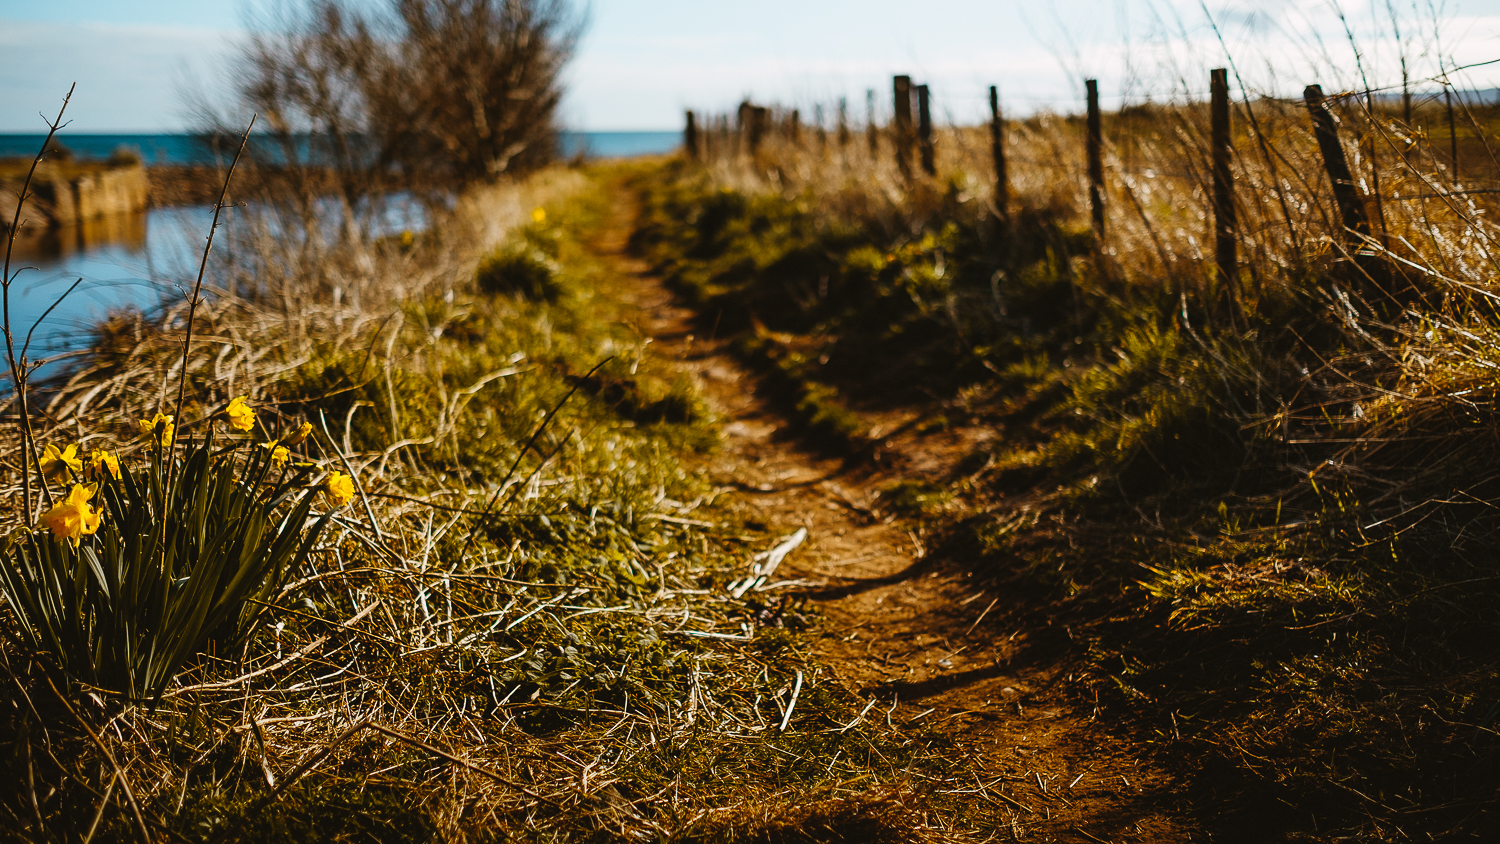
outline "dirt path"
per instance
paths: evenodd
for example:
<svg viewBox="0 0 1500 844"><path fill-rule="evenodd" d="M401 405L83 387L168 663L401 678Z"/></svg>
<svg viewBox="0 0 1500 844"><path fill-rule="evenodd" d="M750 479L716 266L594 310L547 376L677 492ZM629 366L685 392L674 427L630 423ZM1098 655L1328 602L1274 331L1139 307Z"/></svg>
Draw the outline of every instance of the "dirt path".
<svg viewBox="0 0 1500 844"><path fill-rule="evenodd" d="M922 436L904 437L885 469L857 468L800 449L757 379L718 338L695 336L696 319L626 247L635 208L622 193L612 221L595 246L624 280L624 296L635 313L636 328L693 377L723 422L724 448L714 456L713 481L737 490L768 526L807 529L809 539L783 562L776 576L810 581L805 593L828 618L819 655L851 692L870 700L896 725L937 722L952 733L972 761L972 799L987 802L1017 840L1098 842L1207 840L1178 804L1174 783L1136 744L1110 735L1063 693L1064 668L1021 658L1031 631L994 629L983 618L1007 597L970 586L965 572L926 561L922 539L905 523L880 517L875 506L877 490L895 478L890 467L922 466L953 444L934 442L926 454Z"/></svg>

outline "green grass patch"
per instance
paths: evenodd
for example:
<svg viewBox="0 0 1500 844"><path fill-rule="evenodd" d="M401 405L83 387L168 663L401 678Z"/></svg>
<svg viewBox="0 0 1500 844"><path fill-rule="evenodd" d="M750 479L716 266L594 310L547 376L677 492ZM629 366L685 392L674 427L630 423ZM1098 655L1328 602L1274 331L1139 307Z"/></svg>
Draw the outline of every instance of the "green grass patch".
<svg viewBox="0 0 1500 844"><path fill-rule="evenodd" d="M798 191L720 183L708 170L666 167L641 184L646 209L636 243L704 314L791 380L805 427L857 431L861 408L905 407L994 429L959 475L908 479L882 492L881 509L945 523L942 554L1017 596L991 623L1069 630L1067 660L1077 660L1079 701L1104 700L1116 723L1186 763L1196 799L1231 832L1251 824L1269 834L1315 841L1392 829L1441 837L1484 831L1498 779L1477 762L1494 752L1500 663L1488 647L1500 622L1499 582L1489 572L1500 487L1487 467L1495 443L1495 382L1475 370L1471 354L1489 360L1487 339L1458 352L1443 327L1459 318L1425 313L1416 329L1357 299L1363 283L1350 267L1320 258L1263 279L1231 309L1210 281L1153 277L1128 256L1098 257L1074 209L1039 198L1019 196L1012 241L998 245L986 214L951 193L925 197L914 188L898 224L850 198L859 188L815 183ZM1477 306L1462 319L1471 338L1491 338L1494 313ZM815 407L857 412L832 424ZM1023 496L1027 510L1009 511L1000 496Z"/></svg>

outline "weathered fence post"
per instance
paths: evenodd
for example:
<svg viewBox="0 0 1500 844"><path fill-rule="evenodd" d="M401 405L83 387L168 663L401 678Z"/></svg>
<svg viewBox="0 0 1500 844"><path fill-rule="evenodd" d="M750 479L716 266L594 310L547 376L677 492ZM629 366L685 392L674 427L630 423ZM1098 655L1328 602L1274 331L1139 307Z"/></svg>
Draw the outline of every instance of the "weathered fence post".
<svg viewBox="0 0 1500 844"><path fill-rule="evenodd" d="M990 126L992 141L992 154L995 172L995 204L998 217L1002 225L1008 227L1009 219L1008 194L1009 190L1004 145L1004 134L1005 128L999 104L997 86L989 86L989 99L991 114Z"/></svg>
<svg viewBox="0 0 1500 844"><path fill-rule="evenodd" d="M1332 187L1343 225L1351 240L1357 243L1371 234L1367 214L1356 188L1338 137L1335 121L1327 107L1320 85L1306 85L1303 98L1311 115L1314 131Z"/></svg>
<svg viewBox="0 0 1500 844"><path fill-rule="evenodd" d="M841 96L839 100L838 113L838 126L837 131L838 142L841 149L848 146L850 139L850 134L848 122L848 117L847 98Z"/></svg>
<svg viewBox="0 0 1500 844"><path fill-rule="evenodd" d="M879 145L875 111L875 101L876 93L873 88L867 90L867 120L866 129L868 148L872 159L877 158Z"/></svg>
<svg viewBox="0 0 1500 844"><path fill-rule="evenodd" d="M746 99L739 106L737 110L735 128L737 137L735 141L735 155L751 153L753 129L752 125L755 107Z"/></svg>
<svg viewBox="0 0 1500 844"><path fill-rule="evenodd" d="M1401 57L1402 79L1403 125L1409 129L1412 122L1412 99L1404 52Z"/></svg>
<svg viewBox="0 0 1500 844"><path fill-rule="evenodd" d="M1096 236L1102 241L1105 231L1104 184L1102 158L1102 129L1098 98L1098 89L1097 80L1090 79L1085 80L1087 96L1087 162L1091 211L1093 226Z"/></svg>
<svg viewBox="0 0 1500 844"><path fill-rule="evenodd" d="M755 106L746 101L740 106L740 124L744 135L745 149L752 158L757 155L764 135L770 124L770 110L765 107Z"/></svg>
<svg viewBox="0 0 1500 844"><path fill-rule="evenodd" d="M1452 100L1452 86L1446 77L1443 81L1445 98L1447 125L1450 137L1450 155L1452 167L1452 181L1457 182L1459 178L1459 165L1455 118Z"/></svg>
<svg viewBox="0 0 1500 844"><path fill-rule="evenodd" d="M899 75L893 79L894 99L894 141L897 164L902 176L909 179L911 174L912 115L911 110L911 81L909 76Z"/></svg>
<svg viewBox="0 0 1500 844"><path fill-rule="evenodd" d="M1226 68L1211 69L1211 132L1213 199L1215 215L1215 253L1217 267L1221 282L1227 285L1237 285L1238 278L1237 257L1237 227L1231 168L1232 146L1230 106Z"/></svg>
<svg viewBox="0 0 1500 844"><path fill-rule="evenodd" d="M700 157L699 140L695 119L695 113L689 109L686 113L686 124L684 134L684 147L688 157L695 160Z"/></svg>
<svg viewBox="0 0 1500 844"><path fill-rule="evenodd" d="M935 164L935 153L933 137L933 130L930 112L930 92L927 84L917 86L919 119L918 126L918 138L922 169L930 177L936 175Z"/></svg>
<svg viewBox="0 0 1500 844"><path fill-rule="evenodd" d="M1367 118L1372 125L1365 154L1369 164L1371 180L1371 190L1375 203L1376 218L1380 226L1382 247L1388 246L1388 234L1386 216L1384 212L1380 180L1380 172L1377 142L1377 132L1379 120L1376 114L1373 94L1367 87L1365 94L1365 109Z"/></svg>
<svg viewBox="0 0 1500 844"><path fill-rule="evenodd" d="M801 129L800 114L799 110L793 109L790 114L787 125L787 134L793 146L800 146L800 133Z"/></svg>

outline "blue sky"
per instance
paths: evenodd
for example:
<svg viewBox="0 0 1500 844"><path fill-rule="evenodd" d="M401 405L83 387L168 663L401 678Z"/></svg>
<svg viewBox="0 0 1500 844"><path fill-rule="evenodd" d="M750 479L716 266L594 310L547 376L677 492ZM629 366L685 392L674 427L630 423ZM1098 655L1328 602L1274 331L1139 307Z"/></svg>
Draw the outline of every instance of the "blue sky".
<svg viewBox="0 0 1500 844"><path fill-rule="evenodd" d="M1013 0L910 0L710 2L706 0L593 0L588 31L569 70L564 122L579 129L674 129L684 108L726 109L746 94L804 107L848 97L855 114L863 114L865 89L874 88L887 100L890 75L905 72L931 85L939 115L965 121L981 114L986 85L999 84L1011 111L1075 107L1084 75L1099 77L1105 97L1116 102L1163 96L1224 61L1198 0L1057 0L1049 5ZM69 83L79 83L70 112L73 131L169 131L184 126L182 90L194 86L216 97L228 89L221 72L249 11L242 0L0 0L0 131L36 131L42 127L38 112L54 112ZM1331 0L1209 1L1208 5L1250 86L1289 94L1316 80L1329 89L1355 84L1354 60ZM1437 74L1439 53L1461 64L1500 59L1500 0L1393 0L1419 77ZM1345 0L1343 6L1376 86L1400 80L1385 0ZM1488 88L1500 83L1500 65L1468 71L1459 78L1464 87Z"/></svg>

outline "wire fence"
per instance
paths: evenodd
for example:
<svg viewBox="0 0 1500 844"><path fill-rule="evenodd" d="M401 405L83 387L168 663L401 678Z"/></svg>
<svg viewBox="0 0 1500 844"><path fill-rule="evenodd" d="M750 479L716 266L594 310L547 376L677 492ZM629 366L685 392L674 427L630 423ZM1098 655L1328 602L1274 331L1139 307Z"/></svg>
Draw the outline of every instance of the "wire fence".
<svg viewBox="0 0 1500 844"><path fill-rule="evenodd" d="M1451 77L1484 61L1397 86L1327 93L1311 84L1300 100L1230 87L1231 70L1219 69L1221 85L1210 85L1206 101L1175 90L1171 103L1146 102L1104 113L1092 79L1082 114L1044 113L1010 121L994 88L989 125L935 125L936 97L906 76L892 79L889 114L877 119L876 96L867 96L862 115L853 115L846 100L816 108L808 120L800 108L744 102L731 114L692 114L684 143L688 155L727 179L858 202L893 232L915 232L952 210L931 199L942 194L965 201L976 226L999 242L1026 236L1025 221L1045 209L1070 209L1094 228L1093 256L1114 264L1113 274L1139 289L1169 287L1198 301L1218 300L1227 288L1236 310L1250 309L1298 274L1327 261L1342 262L1378 286L1413 287L1415 278L1456 279L1483 288L1500 272L1500 231L1491 219L1500 209L1500 159L1490 126L1500 122L1500 110L1457 92Z"/></svg>

